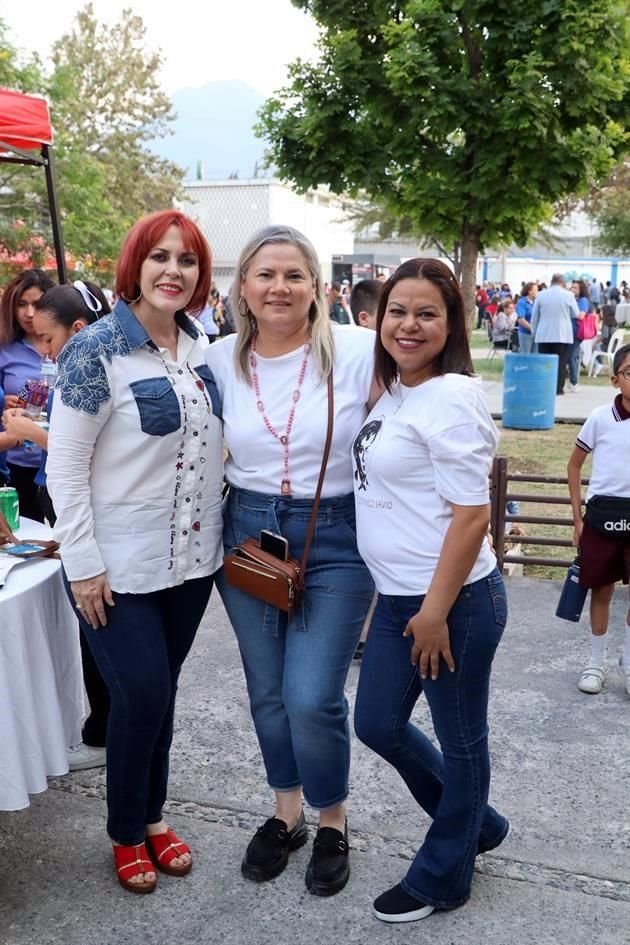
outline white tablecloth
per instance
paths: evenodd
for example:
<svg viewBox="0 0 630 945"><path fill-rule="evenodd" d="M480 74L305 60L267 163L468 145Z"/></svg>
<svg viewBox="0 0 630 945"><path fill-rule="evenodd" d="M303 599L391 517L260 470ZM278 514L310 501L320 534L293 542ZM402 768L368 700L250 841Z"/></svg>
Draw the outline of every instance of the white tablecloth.
<svg viewBox="0 0 630 945"><path fill-rule="evenodd" d="M58 776L68 772L67 747L80 741L80 730L84 704L78 623L63 586L60 560L43 560L22 562L9 573L4 587L0 587L0 810L18 810L29 806L29 794L39 793L47 789L47 776ZM23 519L17 535L23 538L51 538L51 532L47 526Z"/></svg>
<svg viewBox="0 0 630 945"><path fill-rule="evenodd" d="M615 319L618 325L626 324L630 323L630 303L623 303L617 305L615 309Z"/></svg>

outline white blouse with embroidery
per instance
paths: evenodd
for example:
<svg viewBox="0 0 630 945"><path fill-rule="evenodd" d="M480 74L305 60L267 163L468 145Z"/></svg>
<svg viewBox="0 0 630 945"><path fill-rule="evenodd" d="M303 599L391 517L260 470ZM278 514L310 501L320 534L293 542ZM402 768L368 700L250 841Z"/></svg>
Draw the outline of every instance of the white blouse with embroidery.
<svg viewBox="0 0 630 945"><path fill-rule="evenodd" d="M146 593L214 573L222 563L221 485L223 468L221 407L214 380L205 363L207 340L183 313L175 316L180 330L175 361L166 349L157 349L127 304L119 301L113 313L75 335L60 356L54 409L52 413L47 466L47 483L58 518L55 531L68 579L75 582L106 572L112 589L121 593Z"/></svg>

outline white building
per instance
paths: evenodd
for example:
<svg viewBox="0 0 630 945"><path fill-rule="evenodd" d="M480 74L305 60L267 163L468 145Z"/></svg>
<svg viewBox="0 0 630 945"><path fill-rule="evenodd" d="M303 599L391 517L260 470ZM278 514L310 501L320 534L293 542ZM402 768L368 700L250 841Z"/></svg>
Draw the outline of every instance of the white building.
<svg viewBox="0 0 630 945"><path fill-rule="evenodd" d="M234 278L236 262L243 245L257 229L270 224L288 224L302 231L314 244L320 259L324 281L348 277L352 282L384 272L387 276L405 259L420 255L438 255L435 250L419 247L414 241L397 239L381 240L375 235L376 227L357 236L353 222L348 217L353 204L350 199L338 197L321 188L299 195L290 185L272 178L203 180L184 182L185 198L181 203L182 210L198 222L212 249L214 278L221 292L226 293ZM477 281L506 282L517 292L522 282L533 280L549 282L553 273L560 272L571 278L580 277L618 284L624 279L630 282L630 260L597 255L596 246L597 231L591 219L584 213L576 212L551 226L554 247L534 242L522 249L514 246L501 250L488 249L478 260Z"/></svg>
<svg viewBox="0 0 630 945"><path fill-rule="evenodd" d="M234 278L237 258L244 244L257 229L270 224L287 224L300 230L312 241L320 258L324 280L330 282L332 277L332 259L334 255L354 253L354 229L352 223L346 219L350 201L335 196L321 189L311 190L301 196L288 185L274 179L255 179L246 180L191 181L184 184L186 196L181 203L181 209L198 223L211 246L213 258L213 276L221 292L227 292Z"/></svg>

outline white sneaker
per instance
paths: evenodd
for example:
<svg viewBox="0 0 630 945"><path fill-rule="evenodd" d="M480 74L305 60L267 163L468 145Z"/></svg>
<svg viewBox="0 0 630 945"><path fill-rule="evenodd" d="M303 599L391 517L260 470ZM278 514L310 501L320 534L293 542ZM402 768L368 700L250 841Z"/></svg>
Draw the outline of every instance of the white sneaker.
<svg viewBox="0 0 630 945"><path fill-rule="evenodd" d="M573 385L575 384L568 383L566 388L567 392L572 393L578 392L580 388L578 384Z"/></svg>
<svg viewBox="0 0 630 945"><path fill-rule="evenodd" d="M582 673L578 682L578 689L582 692L589 694L599 694L602 690L607 674L607 670L606 666L588 666Z"/></svg>
<svg viewBox="0 0 630 945"><path fill-rule="evenodd" d="M623 657L620 657L619 664L619 670L624 678L626 693L630 698L630 667L626 667L623 661Z"/></svg>
<svg viewBox="0 0 630 945"><path fill-rule="evenodd" d="M89 746L82 742L78 744L69 747L67 751L67 755L69 767L69 771L83 770L93 768L102 767L106 765L106 748Z"/></svg>

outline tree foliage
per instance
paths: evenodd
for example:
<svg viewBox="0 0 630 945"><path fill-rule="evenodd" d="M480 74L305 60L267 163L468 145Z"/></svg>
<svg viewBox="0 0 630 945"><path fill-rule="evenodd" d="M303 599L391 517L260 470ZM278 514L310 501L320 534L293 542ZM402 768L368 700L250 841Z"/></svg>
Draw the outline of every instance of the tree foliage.
<svg viewBox="0 0 630 945"><path fill-rule="evenodd" d="M45 75L37 59L22 66L15 51L6 40L6 31L0 23L0 83L24 91L34 91L48 95L54 129L57 186L65 245L84 270L104 275L111 271L122 240L130 225L143 214L172 204L184 173L175 165L156 156L146 148L146 143L169 132L174 117L169 100L157 83L161 56L145 49L145 29L141 18L126 9L112 26L99 21L90 2L76 16L71 30L52 45L52 69ZM36 239L51 239L43 174L13 168L0 199L0 239L7 247L36 233Z"/></svg>
<svg viewBox="0 0 630 945"><path fill-rule="evenodd" d="M622 162L615 169L598 193L596 198L593 202L593 211L600 232L598 243L604 252L620 256L630 256L630 162Z"/></svg>
<svg viewBox="0 0 630 945"><path fill-rule="evenodd" d="M293 0L294 5L312 14L321 27L320 58L316 63L295 62L290 69L290 83L267 102L261 113L260 130L271 142L270 156L282 175L303 188L325 183L337 193L366 194L396 216L411 220L416 230L449 247L461 243L465 289L470 291L477 254L484 246L526 242L533 229L550 216L552 205L565 194L579 192L590 179L602 178L629 143L624 123L628 111L627 3L614 0L398 0Z"/></svg>

